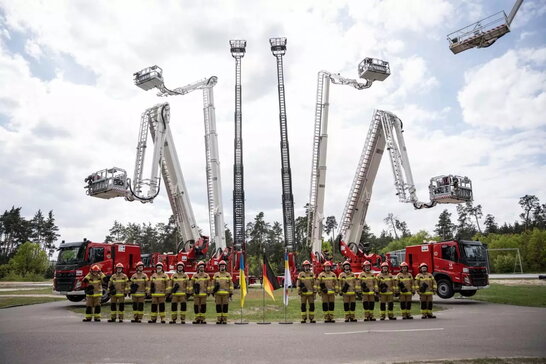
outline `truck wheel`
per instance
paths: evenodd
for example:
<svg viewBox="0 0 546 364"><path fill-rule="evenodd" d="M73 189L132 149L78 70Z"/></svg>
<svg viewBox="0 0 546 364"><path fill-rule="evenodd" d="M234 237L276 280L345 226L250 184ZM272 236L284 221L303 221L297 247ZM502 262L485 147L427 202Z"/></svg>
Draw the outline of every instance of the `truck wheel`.
<svg viewBox="0 0 546 364"><path fill-rule="evenodd" d="M477 291L478 290L462 290L464 291L460 291L460 294L465 297L470 297L475 295Z"/></svg>
<svg viewBox="0 0 546 364"><path fill-rule="evenodd" d="M110 294L108 290L107 290L105 286L103 286L101 300L101 304L103 304L109 301L110 299Z"/></svg>
<svg viewBox="0 0 546 364"><path fill-rule="evenodd" d="M84 300L85 298L85 296L83 295L66 295L66 297L69 301L74 302L80 302Z"/></svg>
<svg viewBox="0 0 546 364"><path fill-rule="evenodd" d="M437 283L437 292L439 297L445 299L447 299L453 297L454 293L453 286L452 288L452 283L447 279L440 279Z"/></svg>

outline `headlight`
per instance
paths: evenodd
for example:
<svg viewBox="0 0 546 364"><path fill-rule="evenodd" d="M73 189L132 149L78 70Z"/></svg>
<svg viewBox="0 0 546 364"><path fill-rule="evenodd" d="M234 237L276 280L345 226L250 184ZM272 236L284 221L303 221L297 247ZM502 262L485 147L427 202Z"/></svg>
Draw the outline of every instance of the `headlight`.
<svg viewBox="0 0 546 364"><path fill-rule="evenodd" d="M469 273L469 268L466 268L466 267L462 269L462 272L465 273Z"/></svg>
<svg viewBox="0 0 546 364"><path fill-rule="evenodd" d="M82 276L83 275L83 271L81 270L76 270L76 276Z"/></svg>

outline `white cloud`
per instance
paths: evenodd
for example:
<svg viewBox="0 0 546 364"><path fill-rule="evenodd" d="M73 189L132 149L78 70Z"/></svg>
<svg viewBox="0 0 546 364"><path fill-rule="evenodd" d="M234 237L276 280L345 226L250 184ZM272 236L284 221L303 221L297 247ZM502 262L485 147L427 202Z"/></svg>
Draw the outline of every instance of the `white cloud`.
<svg viewBox="0 0 546 364"><path fill-rule="evenodd" d="M476 127L491 127L503 130L518 128L531 128L546 125L544 117L546 113L546 73L544 69L546 57L546 48L538 49L510 50L502 56L494 59L465 73L465 85L458 95L458 99L462 109L465 122Z"/></svg>
<svg viewBox="0 0 546 364"><path fill-rule="evenodd" d="M374 108L391 110L403 120L407 145L420 198L426 200L429 177L444 173L467 174L474 181L476 200L502 222L517 219L517 198L525 193L545 198L546 192L536 177L545 176L544 161L536 161L544 134L536 130L542 105L529 99L543 94L544 49L511 51L502 57L478 66L471 56L449 80L439 78L438 71L452 60L441 37L465 16L483 11L475 2L458 6L446 1L420 2L259 1L247 2L232 0L212 5L208 2L163 2L160 7L145 1L119 2L0 2L6 17L4 33L11 29L27 36L27 51L47 62L63 54L98 75L95 85L77 85L65 77L62 67L51 81L42 81L30 72L30 61L0 45L0 113L9 117L5 124L0 118L0 159L2 194L0 209L23 205L25 214L54 209L64 240L102 239L115 219L123 223L166 221L171 212L165 193L161 193L153 204L128 203L122 200L91 199L84 194L83 179L92 171L117 165L132 172L140 115L144 109L162 101L152 92L144 93L132 84L132 73L154 63L163 67L167 85L174 88L214 74L220 78L215 90L216 113L226 222L231 226L234 61L229 53L228 39L244 38L249 42L243 64L243 128L247 222L262 210L269 221L282 221L278 114L275 61L269 50L268 37L288 36L288 50L284 60L294 197L298 216L308 199L317 71L323 69L356 78L356 65L366 55L391 61L392 76L366 90L331 86L327 190L325 213L340 218ZM196 92L182 97L171 98L171 124L198 225L208 232L201 93ZM390 211L407 221L411 230L432 229L441 210L414 211L410 205L402 205L396 200L389 163L385 157L379 171L367 220L377 234L384 226L383 219ZM450 133L458 112L450 108L456 100L458 77L466 71L467 78L459 97L467 129ZM499 127L489 112L498 108L505 114L522 111L527 117L513 116L504 126L503 139L482 125ZM482 105L471 96L483 98L488 92L499 93L503 104ZM511 132L513 125L526 126L522 133ZM520 100L506 100L506 88ZM433 100L438 93L446 100L439 104ZM440 45L443 51L425 52Z"/></svg>

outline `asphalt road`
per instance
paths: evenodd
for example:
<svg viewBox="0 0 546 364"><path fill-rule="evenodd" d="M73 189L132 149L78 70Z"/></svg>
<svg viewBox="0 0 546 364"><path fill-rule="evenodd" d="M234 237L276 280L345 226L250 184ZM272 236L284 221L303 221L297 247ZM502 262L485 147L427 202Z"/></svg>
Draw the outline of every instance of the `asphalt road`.
<svg viewBox="0 0 546 364"><path fill-rule="evenodd" d="M406 320L326 324L322 323L282 325L275 323L268 325L249 324L245 325L188 325L113 323L81 323L82 317L67 310L65 306L74 304L65 301L0 310L0 363L74 363L78 362L125 363L201 362L206 363L349 363L492 357L546 357L546 309L492 304L463 299L441 301L447 310L439 312L435 320Z"/></svg>

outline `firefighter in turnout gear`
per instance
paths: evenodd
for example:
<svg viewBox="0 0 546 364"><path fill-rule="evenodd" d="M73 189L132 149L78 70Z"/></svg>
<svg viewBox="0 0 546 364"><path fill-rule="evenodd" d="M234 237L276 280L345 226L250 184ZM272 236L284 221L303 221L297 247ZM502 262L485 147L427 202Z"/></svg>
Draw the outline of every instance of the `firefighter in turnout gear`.
<svg viewBox="0 0 546 364"><path fill-rule="evenodd" d="M400 296L399 295L400 306L402 314L402 319L414 319L411 315L411 306L412 298L414 291L413 277L408 271L409 265L405 262L400 263L401 271L396 277L396 284L399 290Z"/></svg>
<svg viewBox="0 0 546 364"><path fill-rule="evenodd" d="M96 264L91 267L90 272L84 277L83 282L88 284L85 289L86 297L86 309L85 318L82 320L85 322L90 322L94 317L94 321L101 321L101 306L102 288L102 284L106 281L106 277L101 271L100 267Z"/></svg>
<svg viewBox="0 0 546 364"><path fill-rule="evenodd" d="M376 321L373 314L375 303L375 295L378 291L378 287L377 282L375 275L371 270L371 264L368 260L363 263L363 272L359 275L360 287L359 293L360 291L362 295L363 306L364 312L364 321Z"/></svg>
<svg viewBox="0 0 546 364"><path fill-rule="evenodd" d="M229 303L229 298L232 296L234 287L232 278L231 274L226 271L227 264L223 259L219 263L219 271L214 274L212 281L213 292L215 300L217 316L217 320L216 324L227 324L228 311Z"/></svg>
<svg viewBox="0 0 546 364"><path fill-rule="evenodd" d="M210 284L210 276L204 271L205 267L205 263L202 261L200 261L197 266L198 272L194 274L191 281L194 295L194 308L195 318L192 324L206 324L205 318L206 310L206 303L207 295L211 293Z"/></svg>
<svg viewBox="0 0 546 364"><path fill-rule="evenodd" d="M381 271L376 277L379 290L380 300L380 319L385 321L386 315L386 311L388 308L388 318L391 320L397 320L393 313L394 304L393 300L393 296L396 290L395 283L395 278L391 275L389 271L389 267L387 262L383 262L381 265Z"/></svg>
<svg viewBox="0 0 546 364"><path fill-rule="evenodd" d="M311 265L309 261L305 260L302 264L304 270L298 274L296 285L298 290L298 294L301 298L301 317L302 315L301 323L306 323L308 317L310 323L315 323L314 315L315 307L316 288L315 283L315 276L311 269ZM309 308L309 312L307 316L307 303Z"/></svg>
<svg viewBox="0 0 546 364"><path fill-rule="evenodd" d="M148 291L151 294L152 298L150 319L147 323L153 323L157 322L158 310L161 322L161 323L165 323L165 306L166 296L170 291L169 282L169 278L167 274L163 271L165 266L160 262L156 264L156 271L150 278L147 292Z"/></svg>
<svg viewBox="0 0 546 364"><path fill-rule="evenodd" d="M330 323L334 323L335 296L338 291L338 287L336 274L331 271L332 265L328 260L324 264L324 271L318 275L317 280L318 290L320 290L322 298L322 306L324 313L324 318L325 322Z"/></svg>
<svg viewBox="0 0 546 364"><path fill-rule="evenodd" d="M345 313L345 322L355 322L358 320L355 318L356 298L356 294L357 278L351 270L351 264L349 261L345 261L342 266L344 271L339 275L338 279L340 288L340 295L343 296L344 309Z"/></svg>
<svg viewBox="0 0 546 364"><path fill-rule="evenodd" d="M143 272L144 266L143 262L139 261L136 265L136 273L133 274L130 279L130 293L132 298L133 314L133 320L130 322L140 323L143 317L144 311L144 304L146 293L147 285L149 280L147 275Z"/></svg>
<svg viewBox="0 0 546 364"><path fill-rule="evenodd" d="M179 261L176 265L176 272L172 276L169 282L171 290L171 294L172 298L171 303L171 319L170 324L175 324L177 319L178 315L180 316L181 324L185 324L185 319L187 308L187 294L190 293L190 287L189 283L190 279L188 275L184 271L185 266L183 262ZM180 311L178 311L178 307L180 307ZM180 303L180 306L177 305Z"/></svg>
<svg viewBox="0 0 546 364"><path fill-rule="evenodd" d="M414 285L414 290L418 292L420 296L421 305L421 309L422 319L431 318L436 318L436 316L432 314L433 296L437 289L436 282L432 274L428 273L428 265L425 263L421 263L419 266L420 273L415 276Z"/></svg>
<svg viewBox="0 0 546 364"><path fill-rule="evenodd" d="M124 307L125 297L129 292L129 286L128 282L129 280L126 274L123 273L124 267L122 263L117 263L115 267L116 271L110 278L109 285L109 290L111 298L111 317L108 322L116 322L116 315L119 320L119 322L123 322L124 316Z"/></svg>

